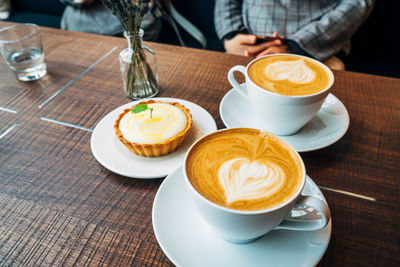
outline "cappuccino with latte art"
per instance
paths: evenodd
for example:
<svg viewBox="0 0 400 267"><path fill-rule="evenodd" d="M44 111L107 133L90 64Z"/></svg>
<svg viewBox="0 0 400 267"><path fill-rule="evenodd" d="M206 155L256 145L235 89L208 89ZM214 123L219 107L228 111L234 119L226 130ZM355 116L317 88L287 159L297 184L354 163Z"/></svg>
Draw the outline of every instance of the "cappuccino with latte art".
<svg viewBox="0 0 400 267"><path fill-rule="evenodd" d="M265 57L253 62L248 68L248 74L250 79L256 84L265 90L284 95L292 96L313 94L325 89L331 81L330 75L325 68L321 67L321 63L317 63L317 62L307 58L294 55L279 55L273 56Z"/></svg>
<svg viewBox="0 0 400 267"><path fill-rule="evenodd" d="M247 101L248 101L254 116L259 124L257 128L270 132L277 135L291 135L296 133L310 121L317 113L320 109L334 82L334 77L332 71L324 64L316 60L304 56L289 54L274 54L254 59L246 66L237 65L231 68L228 73L228 79L235 90ZM234 75L234 72L241 72L245 77L245 84L239 84Z"/></svg>
<svg viewBox="0 0 400 267"><path fill-rule="evenodd" d="M303 179L303 172L300 160L296 153L285 143L273 135L254 129L233 129L212 134L200 141L192 148L187 157L186 169L189 180L193 187L204 197L214 203L227 208L238 210L252 211L273 208L291 199L300 189Z"/></svg>
<svg viewBox="0 0 400 267"><path fill-rule="evenodd" d="M288 144L272 134L255 129L247 128L230 128L211 133L196 141L186 153L183 169L183 176L194 205L201 216L213 229L217 235L228 241L241 243L252 241L274 229L299 230L316 230L325 227L330 219L329 207L321 200L312 196L303 196L302 192L306 183L306 173L303 161L298 153ZM315 217L305 218L298 218L292 217L292 207L306 207L307 212L317 211L321 216L321 220L315 220Z"/></svg>

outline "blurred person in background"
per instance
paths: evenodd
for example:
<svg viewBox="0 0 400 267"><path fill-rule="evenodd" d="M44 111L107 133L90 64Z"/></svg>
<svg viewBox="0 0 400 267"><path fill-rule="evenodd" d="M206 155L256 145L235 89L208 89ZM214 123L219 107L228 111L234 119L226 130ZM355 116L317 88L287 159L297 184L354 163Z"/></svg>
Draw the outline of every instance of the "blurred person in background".
<svg viewBox="0 0 400 267"><path fill-rule="evenodd" d="M5 20L9 18L11 10L10 0L0 0L0 20Z"/></svg>
<svg viewBox="0 0 400 267"><path fill-rule="evenodd" d="M61 29L75 31L93 33L106 35L121 36L124 30L117 17L113 15L111 10L105 7L100 0L61 0L61 2L67 4L61 20ZM151 7L148 13L143 18L141 26L144 31L143 40L150 41L156 41L161 30L161 19L154 14L153 10L154 4L153 6L154 1L151 1L150 6Z"/></svg>
<svg viewBox="0 0 400 267"><path fill-rule="evenodd" d="M216 31L227 53L256 57L278 53L291 53L308 56L324 62L333 69L344 69L344 64L337 58L332 56L340 54L348 54L350 50L350 38L365 21L372 11L375 0L245 0L216 0L215 12L214 14ZM265 37L273 37L276 39L266 40Z"/></svg>

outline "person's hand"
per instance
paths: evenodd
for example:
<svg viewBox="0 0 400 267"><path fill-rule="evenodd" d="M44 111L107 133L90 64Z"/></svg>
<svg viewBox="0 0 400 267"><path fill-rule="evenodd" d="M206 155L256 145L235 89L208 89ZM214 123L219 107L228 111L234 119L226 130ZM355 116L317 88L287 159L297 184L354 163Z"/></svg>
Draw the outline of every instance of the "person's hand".
<svg viewBox="0 0 400 267"><path fill-rule="evenodd" d="M281 39L279 39L268 41L264 40L269 38L267 37L261 36L257 36L257 40L261 41L259 42L255 45L250 47L245 51L245 55L248 56L253 57L257 57L265 54L266 53L270 53L276 51L275 53L278 53L284 49L285 47L281 41L285 38L281 35ZM278 38L278 33L274 32L272 36L274 38Z"/></svg>
<svg viewBox="0 0 400 267"><path fill-rule="evenodd" d="M230 40L225 40L224 43L225 50L229 53L248 56L256 57L268 54L277 53L283 53L287 52L286 48L283 44L281 40L278 39L276 40L257 43L258 37L254 35L248 34L238 34ZM276 31L273 35L273 37L278 37L278 33Z"/></svg>
<svg viewBox="0 0 400 267"><path fill-rule="evenodd" d="M275 45L270 47L256 55L256 57L260 57L265 55L281 53L288 53L287 47L286 46L281 44L282 45Z"/></svg>
<svg viewBox="0 0 400 267"><path fill-rule="evenodd" d="M240 55L245 55L245 51L251 48L256 43L257 39L258 38L254 35L238 33L236 36L229 40L224 40L224 47L227 53L235 54Z"/></svg>

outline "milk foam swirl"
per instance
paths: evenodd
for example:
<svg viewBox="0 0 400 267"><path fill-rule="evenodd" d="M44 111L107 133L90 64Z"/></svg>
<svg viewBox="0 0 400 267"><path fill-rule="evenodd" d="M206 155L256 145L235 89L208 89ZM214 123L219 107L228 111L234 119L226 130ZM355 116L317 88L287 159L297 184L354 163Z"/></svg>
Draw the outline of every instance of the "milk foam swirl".
<svg viewBox="0 0 400 267"><path fill-rule="evenodd" d="M290 96L298 96L314 94L322 91L329 87L333 80L333 76L329 69L321 63L312 59L291 54L282 54L278 55L273 55L260 58L251 63L248 68L248 76L250 80L263 89L278 94Z"/></svg>
<svg viewBox="0 0 400 267"><path fill-rule="evenodd" d="M237 158L223 163L219 169L218 177L221 184L225 191L226 201L229 204L235 201L250 199L256 199L273 195L283 186L286 176L282 169L278 166L272 163L267 162L265 163L251 162L245 158Z"/></svg>
<svg viewBox="0 0 400 267"><path fill-rule="evenodd" d="M311 69L307 67L304 60L301 59L296 61L282 62L276 62L271 64L266 67L265 72L267 77L272 80L287 80L290 82L297 84L306 84L312 82L315 78L315 73Z"/></svg>
<svg viewBox="0 0 400 267"><path fill-rule="evenodd" d="M239 210L257 210L269 208L279 205L294 195L298 190L301 184L303 175L301 161L294 151L275 136L255 129L239 128L214 133L199 141L189 152L185 166L189 180L195 189L207 199L221 206Z"/></svg>

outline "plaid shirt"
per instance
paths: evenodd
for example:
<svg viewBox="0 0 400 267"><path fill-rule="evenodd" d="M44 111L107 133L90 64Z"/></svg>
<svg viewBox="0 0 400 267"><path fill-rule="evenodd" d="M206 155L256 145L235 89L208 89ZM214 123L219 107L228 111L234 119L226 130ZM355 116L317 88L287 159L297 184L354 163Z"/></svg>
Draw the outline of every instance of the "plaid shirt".
<svg viewBox="0 0 400 267"><path fill-rule="evenodd" d="M373 4L376 0L217 0L215 8L215 24L217 33L220 39L232 32L247 32L251 34L266 36L271 36L275 31L289 39L295 42L305 51L319 60L324 60L342 50L349 53L350 45L350 38L358 28L366 19L372 10Z"/></svg>

